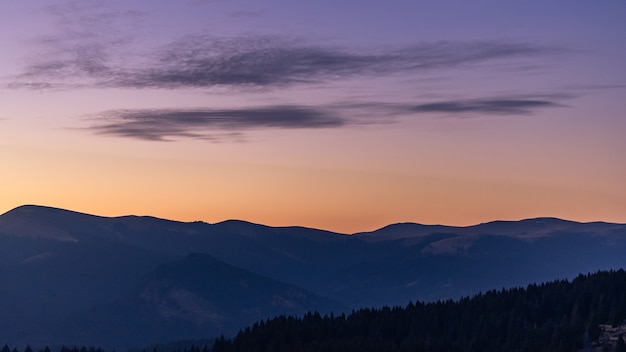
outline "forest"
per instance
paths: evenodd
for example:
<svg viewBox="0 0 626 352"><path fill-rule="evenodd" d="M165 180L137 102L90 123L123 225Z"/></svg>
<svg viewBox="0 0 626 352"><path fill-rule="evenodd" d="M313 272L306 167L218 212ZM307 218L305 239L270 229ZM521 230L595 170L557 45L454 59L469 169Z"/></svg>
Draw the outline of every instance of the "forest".
<svg viewBox="0 0 626 352"><path fill-rule="evenodd" d="M315 313L309 313L302 317L282 316L259 322L241 331L232 340L221 337L215 341L212 352L252 351L474 351L577 351L583 349L591 349L602 333L601 324L621 325L626 317L626 272L619 270L598 272L594 274L580 275L571 281L562 280L541 284L532 284L524 288L494 290L458 300L450 300L427 303L415 302L403 307L385 307L377 309L359 309L347 315L322 315ZM606 351L626 351L622 336L615 345L595 346Z"/></svg>
<svg viewBox="0 0 626 352"><path fill-rule="evenodd" d="M215 340L212 347L191 345L176 350L182 352L329 351L529 351L609 351L626 352L626 343L621 335L613 341L599 341L605 326L619 327L626 323L626 272L622 270L602 271L591 274L581 274L572 280L561 280L519 288L493 290L470 297L425 303L417 301L402 307L365 308L339 315L326 315L310 312L301 317L281 316L261 321L242 330L231 339L221 336ZM103 352L102 348L64 347L59 352ZM0 352L20 352L17 348L10 349L6 344ZM170 352L153 348L138 351L149 352ZM22 352L35 352L29 345ZM50 352L50 348L46 347L38 352Z"/></svg>

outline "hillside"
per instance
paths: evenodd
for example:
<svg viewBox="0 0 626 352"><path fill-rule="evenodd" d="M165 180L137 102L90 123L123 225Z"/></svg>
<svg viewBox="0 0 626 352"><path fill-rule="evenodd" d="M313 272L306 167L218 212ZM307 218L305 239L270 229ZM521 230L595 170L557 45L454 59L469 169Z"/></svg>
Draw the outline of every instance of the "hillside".
<svg viewBox="0 0 626 352"><path fill-rule="evenodd" d="M0 323L0 345L85 344L118 349L235 333L239 328L254 321L282 314L300 314L307 311L334 312L338 314L359 308L403 305L412 300L428 301L469 296L495 288L512 287L562 278L574 278L578 273L626 267L626 224L581 223L549 218L494 222L467 227L452 227L440 225L394 224L373 232L349 235L299 227L272 227L234 220L213 224L198 222L187 223L149 217L128 216L108 218L48 207L22 206L0 216L0 312L4 318Z"/></svg>
<svg viewBox="0 0 626 352"><path fill-rule="evenodd" d="M626 272L620 270L579 276L572 281L562 280L519 288L489 292L455 301L449 300L430 303L415 302L403 307L386 307L378 309L360 309L348 315L325 316L315 313L309 313L302 317L280 317L257 323L243 330L232 340L221 338L216 341L211 352L254 351L398 351L542 351L615 350L620 337L611 340L603 336L618 330L610 327L625 323L626 315Z"/></svg>

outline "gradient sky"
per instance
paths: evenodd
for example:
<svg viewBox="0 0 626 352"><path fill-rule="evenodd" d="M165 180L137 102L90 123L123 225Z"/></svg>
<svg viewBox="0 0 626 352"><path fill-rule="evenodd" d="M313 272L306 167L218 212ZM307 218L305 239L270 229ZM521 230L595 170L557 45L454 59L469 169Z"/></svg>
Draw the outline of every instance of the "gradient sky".
<svg viewBox="0 0 626 352"><path fill-rule="evenodd" d="M40 204L108 216L132 214L149 215L185 221L239 219L270 225L301 225L348 233L369 230L400 221L468 225L493 220L551 216L580 221L626 222L626 2L622 1L384 1L191 0L185 1L25 1L0 1L0 213L23 204Z"/></svg>

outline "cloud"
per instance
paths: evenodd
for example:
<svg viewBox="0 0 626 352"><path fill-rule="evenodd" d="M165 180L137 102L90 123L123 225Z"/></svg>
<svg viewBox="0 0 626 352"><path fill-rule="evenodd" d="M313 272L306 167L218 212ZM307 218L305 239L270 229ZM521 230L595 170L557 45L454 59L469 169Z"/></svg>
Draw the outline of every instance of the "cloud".
<svg viewBox="0 0 626 352"><path fill-rule="evenodd" d="M344 120L330 114L322 109L300 106L271 106L265 107L234 109L156 109L134 110L113 110L100 113L95 116L96 124L90 128L96 133L144 140L165 141L174 138L192 138L218 141L224 139L241 139L242 131L256 129L291 129L304 128L308 129L338 127L345 124Z"/></svg>
<svg viewBox="0 0 626 352"><path fill-rule="evenodd" d="M616 90L626 89L626 85L624 84L586 84L584 85L570 85L566 87L566 89L582 91L588 91L609 90L613 90L618 89Z"/></svg>
<svg viewBox="0 0 626 352"><path fill-rule="evenodd" d="M127 9L115 8L108 2L99 0L83 0L48 6L45 12L56 20L56 29L31 41L34 50L9 86L13 88L40 89L67 89L83 87L144 88L159 88L164 89L224 87L233 88L259 87L266 88L344 80L348 78L403 76L428 71L472 66L503 60L517 67L528 66L527 59L562 52L561 48L543 46L533 43L498 40L421 42L403 46L358 48L333 46L300 38L254 35L230 37L217 37L204 34L182 36L156 47L155 39L146 28L145 13ZM236 17L251 17L263 15L262 11L241 11L230 13Z"/></svg>
<svg viewBox="0 0 626 352"><path fill-rule="evenodd" d="M413 115L441 113L462 117L481 115L515 115L530 114L539 109L564 106L557 102L564 97L554 96L553 100L523 97L493 98L466 100L451 100L420 104L372 102L360 103L340 103L315 106L273 106L226 109L199 108L195 109L156 109L112 110L103 112L91 117L95 124L89 128L98 134L144 140L161 141L184 138L202 139L212 141L245 141L245 131L260 129L305 129L338 128L356 125L393 123L400 117L409 117Z"/></svg>
<svg viewBox="0 0 626 352"><path fill-rule="evenodd" d="M101 28L97 34L89 30L82 32L69 25L65 36L49 37L39 41L41 54L32 58L12 84L13 88L47 89L51 87L64 88L82 87L151 88L176 89L182 88L245 87L281 87L289 85L336 81L356 77L388 77L395 74L414 74L430 70L441 70L480 64L498 60L534 57L554 53L560 50L529 43L504 41L430 42L395 48L354 49L317 44L300 39L266 36L244 36L229 38L221 38L205 35L194 35L180 38L153 50L146 50L139 54L127 44L133 40L127 34L101 34L111 32L103 23L140 15L123 12L100 17L93 16L74 21L80 23L95 23L90 28Z"/></svg>
<svg viewBox="0 0 626 352"><path fill-rule="evenodd" d="M194 36L179 40L165 47L159 54L157 63L145 70L128 74L113 84L141 88L171 88L229 86L281 86L298 83L314 83L363 76L386 76L399 73L456 67L496 59L527 55L535 55L546 50L529 44L494 42L450 42L428 43L393 50L351 51L340 48L320 46L273 37L244 37L227 39L204 36Z"/></svg>
<svg viewBox="0 0 626 352"><path fill-rule="evenodd" d="M526 115L533 114L539 110L549 108L565 107L562 101L575 97L563 94L550 94L546 95L528 96L524 95L503 97L491 97L468 99L451 99L415 104L403 102L358 102L333 104L328 106L343 115L359 118L347 119L351 123L379 124L392 122L398 117L402 117L422 115L429 115L437 117L443 115L461 117L465 118L488 115Z"/></svg>
<svg viewBox="0 0 626 352"><path fill-rule="evenodd" d="M461 100L452 100L421 104L409 107L409 110L418 113L441 113L461 115L472 114L485 114L512 115L529 114L538 109L563 106L555 101L536 98L489 98L487 99Z"/></svg>
<svg viewBox="0 0 626 352"><path fill-rule="evenodd" d="M124 57L129 54L128 48L133 44L134 35L145 13L132 10L110 9L107 2L95 0L84 0L46 6L44 12L52 16L56 21L56 31L52 31L29 41L35 50L31 56L24 59L25 64L22 72L15 76L13 82L8 86L35 89L63 89L79 87L102 85L109 81L114 81L122 72L124 65Z"/></svg>

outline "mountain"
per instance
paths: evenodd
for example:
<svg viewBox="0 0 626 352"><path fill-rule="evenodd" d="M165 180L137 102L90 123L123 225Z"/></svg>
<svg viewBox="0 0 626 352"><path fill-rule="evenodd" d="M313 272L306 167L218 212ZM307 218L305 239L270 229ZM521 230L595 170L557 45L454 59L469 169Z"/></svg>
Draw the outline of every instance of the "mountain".
<svg viewBox="0 0 626 352"><path fill-rule="evenodd" d="M80 344L119 349L184 338L188 339L234 333L244 324L279 314L302 314L309 310L319 309L326 311L346 309L340 303L320 296L300 287L229 265L205 253L185 253L186 249L197 251L193 238L206 235L194 230L200 224L188 224L146 217L105 218L51 208L27 206L18 208L0 216L0 316L0 342L13 345Z"/></svg>
<svg viewBox="0 0 626 352"><path fill-rule="evenodd" d="M154 317L150 319L150 324L157 324L161 326L162 334L171 334L176 330L176 337L189 339L201 337L208 331L235 332L242 327L241 323L246 321L250 324L261 319L282 314L301 315L314 308L320 308L327 311L340 310L346 308L334 301L320 297L296 286L280 282L224 263L207 254L193 253L180 260L159 266L146 277L140 296L152 309Z"/></svg>
<svg viewBox="0 0 626 352"><path fill-rule="evenodd" d="M407 287L415 287L416 297L425 300L434 300L442 298L459 298L497 287L511 287L563 277L571 278L580 273L585 273L603 269L626 267L626 258L623 254L626 249L626 226L622 224L594 223L580 223L550 218L538 218L519 221L498 221L466 227L427 226L416 224L404 224L392 225L373 232L356 234L357 238L376 244L396 245L402 247L382 261L389 266L393 266L394 276L384 275L389 270L380 270L379 264L375 262L369 265L370 272L362 279L370 278L369 286L376 287L380 294L395 304L400 304L408 298ZM363 266L357 272L363 272Z"/></svg>
<svg viewBox="0 0 626 352"><path fill-rule="evenodd" d="M187 223L149 217L127 216L108 218L48 207L22 206L0 215L0 319L0 344L86 344L119 349L180 339L196 339L231 333L252 321L280 314L299 314L308 310L341 312L356 308L406 304L417 299L427 301L471 295L494 288L511 287L606 269L626 267L626 224L580 223L551 218L541 218L518 221L498 221L466 227L404 223L390 225L375 231L350 235L300 227L272 227L234 220L211 224L200 222Z"/></svg>

